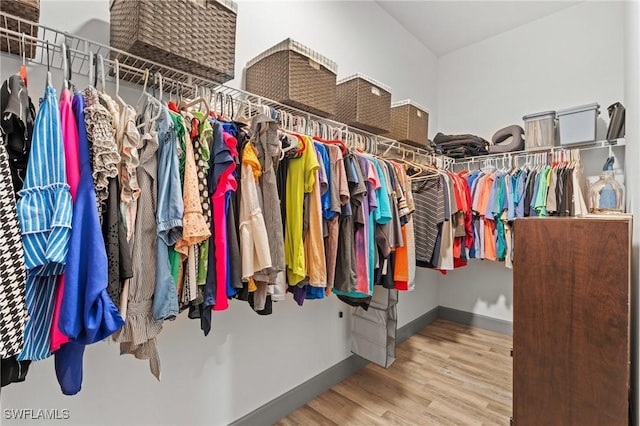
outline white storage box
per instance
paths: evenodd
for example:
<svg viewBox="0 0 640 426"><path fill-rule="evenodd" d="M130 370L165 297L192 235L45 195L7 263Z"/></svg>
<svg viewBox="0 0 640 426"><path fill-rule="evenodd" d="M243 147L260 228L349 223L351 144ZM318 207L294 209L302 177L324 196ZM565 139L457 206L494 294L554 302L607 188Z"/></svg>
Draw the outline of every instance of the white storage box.
<svg viewBox="0 0 640 426"><path fill-rule="evenodd" d="M579 106L558 111L557 113L559 124L560 141L561 145L567 145L592 142L596 140L596 124L599 113L599 106L596 102L591 104Z"/></svg>
<svg viewBox="0 0 640 426"><path fill-rule="evenodd" d="M523 117L525 134L525 150L535 150L549 148L556 145L556 111L548 111L527 115Z"/></svg>

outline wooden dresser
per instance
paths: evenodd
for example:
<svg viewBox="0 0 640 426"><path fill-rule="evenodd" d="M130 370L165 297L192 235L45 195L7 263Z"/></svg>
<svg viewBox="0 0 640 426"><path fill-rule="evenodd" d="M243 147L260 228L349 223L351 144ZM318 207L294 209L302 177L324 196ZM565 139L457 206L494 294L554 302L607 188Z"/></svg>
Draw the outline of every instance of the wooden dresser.
<svg viewBox="0 0 640 426"><path fill-rule="evenodd" d="M627 425L629 421L630 353L630 275L632 224L629 217L607 219L591 218L534 218L516 219L514 227L514 240L513 397L513 422L514 426Z"/></svg>

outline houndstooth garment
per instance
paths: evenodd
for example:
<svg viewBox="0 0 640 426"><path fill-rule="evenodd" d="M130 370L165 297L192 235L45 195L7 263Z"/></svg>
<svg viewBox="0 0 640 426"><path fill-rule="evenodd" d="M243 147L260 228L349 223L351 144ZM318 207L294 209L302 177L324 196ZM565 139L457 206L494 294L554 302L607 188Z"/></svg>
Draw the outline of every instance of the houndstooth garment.
<svg viewBox="0 0 640 426"><path fill-rule="evenodd" d="M25 291L26 273L22 240L17 217L16 202L9 163L9 158L4 144L0 144L0 218L0 271L0 357L5 358L19 354L23 350L25 325L28 318L28 313L25 302Z"/></svg>

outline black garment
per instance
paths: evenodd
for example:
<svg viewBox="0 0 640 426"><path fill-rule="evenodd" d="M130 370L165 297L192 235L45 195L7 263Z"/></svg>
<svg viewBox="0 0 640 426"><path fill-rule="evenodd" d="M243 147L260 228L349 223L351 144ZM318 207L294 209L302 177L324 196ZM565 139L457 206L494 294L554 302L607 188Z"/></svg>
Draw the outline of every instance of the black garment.
<svg viewBox="0 0 640 426"><path fill-rule="evenodd" d="M488 150L489 142L478 136L468 134L458 135L446 135L439 133L434 137L434 142L436 145L436 151L441 154L454 158L462 158L470 156L478 156L488 154Z"/></svg>
<svg viewBox="0 0 640 426"><path fill-rule="evenodd" d="M343 302L351 306L363 308L366 312L368 309L371 302L371 296L366 297L362 298L357 298L348 296L340 295L336 296Z"/></svg>
<svg viewBox="0 0 640 426"><path fill-rule="evenodd" d="M283 235L284 235L286 223L286 182L288 173L289 163L290 159L286 157L280 161L278 167L276 171L277 187L281 202L281 207L280 207L282 219L283 227Z"/></svg>
<svg viewBox="0 0 640 426"><path fill-rule="evenodd" d="M395 251L391 251L389 255L385 258L383 258L380 248L378 247L379 256L380 256L381 267L374 270L375 274L375 285L381 285L385 288L390 289L395 289L394 273L395 265Z"/></svg>
<svg viewBox="0 0 640 426"><path fill-rule="evenodd" d="M102 230L105 243L108 262L108 276L107 291L111 299L115 306L120 306L120 301L123 281L133 277L131 252L126 237L126 233L124 229L124 224L121 218L119 207L119 198L120 190L117 176L109 179L109 195L106 201L102 219Z"/></svg>
<svg viewBox="0 0 640 426"><path fill-rule="evenodd" d="M0 132L8 153L13 184L16 193L22 189L29 156L36 112L23 80L19 75L14 75L5 81L0 89Z"/></svg>
<svg viewBox="0 0 640 426"><path fill-rule="evenodd" d="M31 362L30 360L24 361L18 361L14 355L13 357L5 358L0 360L0 370L1 386L3 387L13 383L23 382L26 378Z"/></svg>
<svg viewBox="0 0 640 426"><path fill-rule="evenodd" d="M29 157L35 117L35 109L23 80L19 75L14 75L5 81L0 89L0 133L2 137L2 143L6 148L13 189L15 195L22 189L26 172ZM31 360L18 361L15 355L0 359L0 369L1 387L7 386L12 383L24 381L31 363ZM9 321L14 309L10 308L3 312L4 320Z"/></svg>
<svg viewBox="0 0 640 426"><path fill-rule="evenodd" d="M234 172L234 176L238 184L236 191L231 193L229 202L229 206L227 216L227 233L229 264L229 271L231 286L239 292L236 295L243 290L244 286L242 281L241 262L240 246L238 230L239 218L239 205L241 198L241 180L240 166L242 160L241 155L245 146L249 141L248 129L243 126L238 128L236 137L238 149L238 156L234 157L236 164L236 169Z"/></svg>
<svg viewBox="0 0 640 426"><path fill-rule="evenodd" d="M563 216L564 214L563 210L561 210L562 200L564 193L564 176L563 172L564 168L562 167L558 167L555 172L557 176L556 179L556 190L555 194L556 200L556 209L555 216Z"/></svg>
<svg viewBox="0 0 640 426"><path fill-rule="evenodd" d="M566 216L575 216L575 210L573 201L574 195L574 191L580 191L580 188L574 188L573 181L573 174L574 168L567 168L567 175L565 181L566 181L565 206L565 210Z"/></svg>
<svg viewBox="0 0 640 426"><path fill-rule="evenodd" d="M442 223L446 220L445 197L445 192L447 189L444 179L440 176L433 177L413 184L413 194L415 209L413 216L416 254L416 261L419 266L432 267L432 260L435 253L440 253L437 249L437 244L441 231Z"/></svg>
<svg viewBox="0 0 640 426"><path fill-rule="evenodd" d="M264 309L256 311L254 308L254 293L252 293L254 292L248 293L248 301L250 306L257 314L262 316L271 315L273 311L272 307L273 303L272 300L271 295L267 295Z"/></svg>
<svg viewBox="0 0 640 426"><path fill-rule="evenodd" d="M218 285L226 285L226 283L217 283L216 278L215 255L215 227L213 221L211 223L211 234L209 246L208 265L206 281L204 288L204 302L195 309L190 308L189 316L192 318L200 318L201 322L201 327L206 337L211 329L212 314L211 310L215 303L216 289ZM208 183L209 197L214 196L219 178L222 173L231 163L229 160L230 155L228 147L224 144L222 124L216 121L213 124L213 135L212 144L210 148L209 170ZM234 163L236 159L230 158Z"/></svg>
<svg viewBox="0 0 640 426"><path fill-rule="evenodd" d="M236 193L232 193L229 205L227 220L227 234L228 244L229 266L229 270L231 285L234 289L242 289L243 287L241 268L241 259L238 230L237 226L238 212L237 206L238 194Z"/></svg>
<svg viewBox="0 0 640 426"><path fill-rule="evenodd" d="M339 229L338 246L334 284L335 289L342 292L353 292L357 290L357 277L355 251L355 232L357 227L363 226L362 204L367 193L362 170L359 163L350 152L344 158L344 165L350 193L350 202L342 207L342 212L339 219ZM343 297L339 297L341 301L356 306L348 301L354 298ZM361 220L357 222L358 212Z"/></svg>
<svg viewBox="0 0 640 426"><path fill-rule="evenodd" d="M527 177L525 190L524 205L524 216L526 217L530 216L531 210L531 201L534 194L535 185L535 181L538 171L534 170L531 170Z"/></svg>

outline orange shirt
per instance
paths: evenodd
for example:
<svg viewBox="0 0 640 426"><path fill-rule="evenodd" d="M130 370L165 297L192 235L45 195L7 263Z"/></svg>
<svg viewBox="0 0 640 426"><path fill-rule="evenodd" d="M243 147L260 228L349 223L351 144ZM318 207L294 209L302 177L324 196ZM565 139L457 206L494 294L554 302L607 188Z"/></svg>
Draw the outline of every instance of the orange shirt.
<svg viewBox="0 0 640 426"><path fill-rule="evenodd" d="M408 258L406 225L402 225L401 229L404 245L396 248L395 253L394 279L397 290L408 290L409 272Z"/></svg>
<svg viewBox="0 0 640 426"><path fill-rule="evenodd" d="M327 287L326 257L324 243L320 180L318 176L318 168L314 172L316 175L314 181L313 188L309 196L309 224L307 232L304 238L305 260L307 276L309 277L309 285L316 287ZM316 156L313 141L307 140L307 148L312 150L310 154Z"/></svg>

